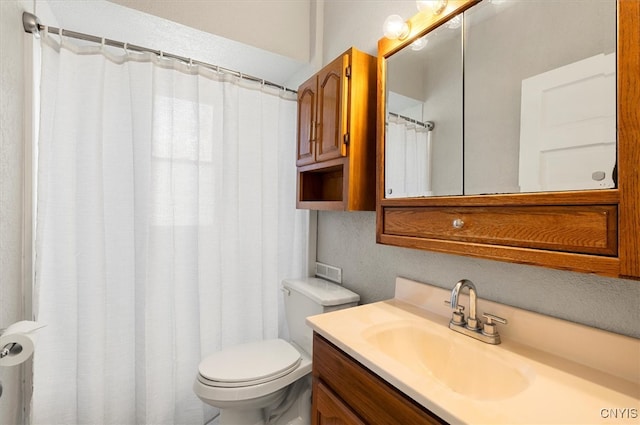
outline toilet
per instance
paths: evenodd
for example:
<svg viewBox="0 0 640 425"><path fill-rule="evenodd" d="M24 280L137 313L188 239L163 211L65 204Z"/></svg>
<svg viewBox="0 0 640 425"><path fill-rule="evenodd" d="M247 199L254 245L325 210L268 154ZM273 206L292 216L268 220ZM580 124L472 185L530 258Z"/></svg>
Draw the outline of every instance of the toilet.
<svg viewBox="0 0 640 425"><path fill-rule="evenodd" d="M312 332L305 322L305 317L358 305L359 295L341 286L322 279L310 277L299 279L285 279L282 283L286 316L291 340L273 339L236 345L212 354L201 361L193 388L197 396L204 402L220 409L219 425L309 425L311 405Z"/></svg>

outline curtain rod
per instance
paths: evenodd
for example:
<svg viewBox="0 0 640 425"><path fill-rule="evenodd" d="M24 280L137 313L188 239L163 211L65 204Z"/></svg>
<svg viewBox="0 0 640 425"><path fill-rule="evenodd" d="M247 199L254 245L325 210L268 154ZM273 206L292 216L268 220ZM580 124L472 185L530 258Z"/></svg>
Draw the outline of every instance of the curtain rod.
<svg viewBox="0 0 640 425"><path fill-rule="evenodd" d="M205 67L216 71L217 72L230 74L240 78L257 82L286 91L293 93L297 93L297 91L275 83L256 77L215 65L162 51L109 39L87 34L54 27L46 26L48 32L64 36L82 40L129 50L152 53L158 56L166 57L178 60L188 64L193 64ZM41 24L37 16L25 11L22 17L24 31L39 36L40 30L45 29L45 25Z"/></svg>
<svg viewBox="0 0 640 425"><path fill-rule="evenodd" d="M391 112L388 112L389 115L400 118L411 123L418 125L420 125L426 128L430 131L434 130L435 125L433 121L420 122L415 119L395 113Z"/></svg>

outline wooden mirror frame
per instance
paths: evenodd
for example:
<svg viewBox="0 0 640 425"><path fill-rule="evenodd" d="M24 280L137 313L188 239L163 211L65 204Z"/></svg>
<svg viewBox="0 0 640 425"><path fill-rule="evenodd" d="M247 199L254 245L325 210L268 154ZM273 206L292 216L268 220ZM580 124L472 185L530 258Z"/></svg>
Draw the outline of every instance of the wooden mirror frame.
<svg viewBox="0 0 640 425"><path fill-rule="evenodd" d="M397 246L596 274L612 277L640 279L640 0L617 0L617 159L618 183L616 189L488 195L448 196L420 198L384 199L385 148L386 58L480 1L476 0L450 1L441 15L417 14L409 20L410 35L402 40L380 39L378 43L377 149L376 238L378 243ZM549 210L553 213L549 221L562 228L562 220L582 220L582 215L591 215L592 228L587 225L580 232L574 229L569 241L565 240L567 235L556 235L543 227L540 220ZM478 235L461 234L445 222L459 215L475 218L477 214L484 216L485 222L478 222L475 228L486 233ZM547 233L544 240L536 239L541 230Z"/></svg>

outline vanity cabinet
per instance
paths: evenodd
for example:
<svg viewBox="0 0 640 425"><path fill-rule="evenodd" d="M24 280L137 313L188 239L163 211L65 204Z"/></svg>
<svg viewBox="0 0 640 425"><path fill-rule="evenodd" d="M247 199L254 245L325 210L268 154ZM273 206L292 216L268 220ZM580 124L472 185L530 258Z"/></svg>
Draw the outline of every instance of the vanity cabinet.
<svg viewBox="0 0 640 425"><path fill-rule="evenodd" d="M617 142L611 187L604 185L603 189L555 190L527 193L482 191L452 195L397 198L385 197L385 124L387 120L389 89L386 84L392 79L386 73L392 69L394 55L407 49L413 41L439 29L447 30L447 21L456 15L472 13L476 7L483 6L485 11L498 8L496 4L471 0L449 1L442 15L419 14L410 19L411 34L404 40L381 39L378 44L379 91L378 96L378 139L377 242L384 244L505 261L622 278L640 279L640 115L637 108L640 103L640 2L633 0L619 0L612 4L617 7L617 32L613 49L616 54L615 70L618 84L612 85L611 104L618 118L611 133ZM477 115L487 120L495 119L494 127L500 129L502 116L492 117L487 106L485 111L465 111L459 125L465 124ZM480 151L485 150L497 156L500 152L487 142L481 149L470 150L476 154L463 158L465 172L472 169ZM469 149L467 137L477 136L478 132L466 131L461 150ZM472 63L464 61L465 74L471 74ZM496 161L489 161L489 168L502 170ZM472 39L477 33L471 28L465 38ZM438 138L436 133L433 144L451 142ZM443 122L435 120L436 131ZM498 80L492 87L501 87ZM470 91L465 84L465 94ZM572 165L570 159L565 167Z"/></svg>
<svg viewBox="0 0 640 425"><path fill-rule="evenodd" d="M331 210L375 210L375 169L376 59L352 47L298 87L297 168L297 208Z"/></svg>
<svg viewBox="0 0 640 425"><path fill-rule="evenodd" d="M393 425L399 424L428 425L442 424L447 423L411 399L369 370L318 334L314 332L313 349L313 380L312 425L358 425L362 424Z"/></svg>

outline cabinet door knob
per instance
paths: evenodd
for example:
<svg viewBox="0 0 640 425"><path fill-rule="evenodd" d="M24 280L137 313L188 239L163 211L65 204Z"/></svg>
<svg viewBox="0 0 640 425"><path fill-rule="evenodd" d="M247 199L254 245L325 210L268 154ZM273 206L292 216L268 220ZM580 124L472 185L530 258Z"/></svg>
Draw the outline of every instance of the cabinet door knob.
<svg viewBox="0 0 640 425"><path fill-rule="evenodd" d="M459 219L454 219L452 224L454 228L459 229L463 228L464 224L464 222L463 220L458 218Z"/></svg>

